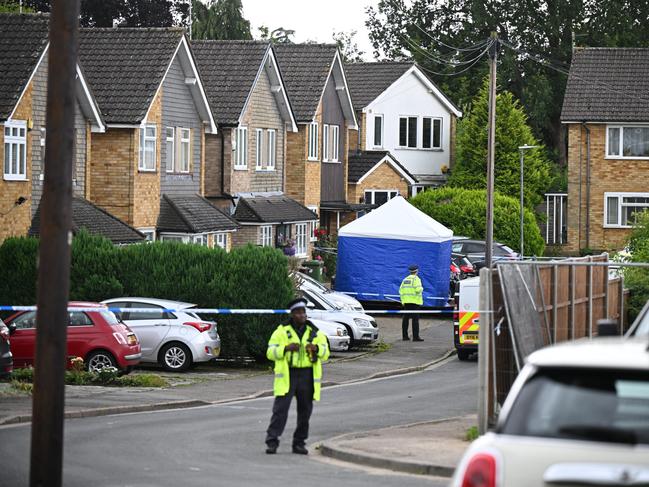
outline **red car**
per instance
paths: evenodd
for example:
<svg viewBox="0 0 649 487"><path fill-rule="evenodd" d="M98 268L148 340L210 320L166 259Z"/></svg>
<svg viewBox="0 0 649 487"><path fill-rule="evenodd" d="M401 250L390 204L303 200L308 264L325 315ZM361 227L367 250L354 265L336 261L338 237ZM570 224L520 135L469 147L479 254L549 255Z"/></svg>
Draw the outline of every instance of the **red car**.
<svg viewBox="0 0 649 487"><path fill-rule="evenodd" d="M104 305L96 303L72 302L68 307L73 308L93 309L90 311L69 311L69 317L67 335L67 345L68 365L73 357L83 357L87 369L95 372L105 367L112 366L127 372L141 360L141 350L139 340L129 327L119 321ZM6 321L11 335L10 345L15 368L34 365L36 342L36 311L18 312Z"/></svg>

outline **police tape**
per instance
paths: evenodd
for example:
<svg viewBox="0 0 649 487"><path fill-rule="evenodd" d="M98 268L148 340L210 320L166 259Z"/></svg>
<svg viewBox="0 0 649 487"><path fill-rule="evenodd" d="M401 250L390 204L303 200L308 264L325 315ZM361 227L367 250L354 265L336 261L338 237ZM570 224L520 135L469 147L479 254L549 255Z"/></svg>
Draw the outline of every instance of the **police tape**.
<svg viewBox="0 0 649 487"><path fill-rule="evenodd" d="M366 297L371 298L379 298L378 300L384 299L390 301L396 299L400 299L400 295L391 294L373 293L360 293L356 292L338 291L344 294L361 298ZM423 299L428 300L432 300L445 302L448 301L448 297L428 296L423 296ZM371 299L369 300L375 300Z"/></svg>

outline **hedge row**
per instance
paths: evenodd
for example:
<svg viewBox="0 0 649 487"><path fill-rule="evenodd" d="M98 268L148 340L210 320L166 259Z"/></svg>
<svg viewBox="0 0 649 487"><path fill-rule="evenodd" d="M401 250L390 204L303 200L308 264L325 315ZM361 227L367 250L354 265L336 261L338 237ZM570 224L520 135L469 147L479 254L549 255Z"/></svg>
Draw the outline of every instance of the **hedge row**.
<svg viewBox="0 0 649 487"><path fill-rule="evenodd" d="M233 249L229 254L222 250L169 242L117 247L108 240L82 232L73 239L72 255L70 300L98 301L119 296L143 296L190 302L202 308L283 308L295 293L288 271L287 258L277 249L249 246ZM38 240L31 238L13 238L5 241L0 248L0 303L8 305L28 305L36 302ZM251 356L263 361L267 341L272 331L284 317L269 315L217 316L225 357Z"/></svg>

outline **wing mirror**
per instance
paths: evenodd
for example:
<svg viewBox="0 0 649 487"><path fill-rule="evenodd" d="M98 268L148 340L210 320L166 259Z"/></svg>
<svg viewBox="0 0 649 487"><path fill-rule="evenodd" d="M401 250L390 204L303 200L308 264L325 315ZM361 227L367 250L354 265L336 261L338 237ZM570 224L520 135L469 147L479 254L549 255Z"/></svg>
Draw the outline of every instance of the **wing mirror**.
<svg viewBox="0 0 649 487"><path fill-rule="evenodd" d="M16 332L17 328L16 324L13 323L6 326L8 327L10 336L14 334Z"/></svg>

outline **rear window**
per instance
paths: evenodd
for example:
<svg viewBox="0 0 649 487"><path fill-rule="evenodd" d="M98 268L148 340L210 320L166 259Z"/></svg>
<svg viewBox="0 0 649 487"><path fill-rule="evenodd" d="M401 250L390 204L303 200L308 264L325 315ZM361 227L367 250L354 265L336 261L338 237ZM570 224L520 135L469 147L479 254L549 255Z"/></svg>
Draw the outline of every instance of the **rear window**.
<svg viewBox="0 0 649 487"><path fill-rule="evenodd" d="M494 247L494 254L498 256L508 256L514 254L514 250L509 247L505 245L497 245L495 246Z"/></svg>
<svg viewBox="0 0 649 487"><path fill-rule="evenodd" d="M505 423L500 430L503 434L630 444L649 444L649 372L642 371L578 369L542 369L524 385Z"/></svg>
<svg viewBox="0 0 649 487"><path fill-rule="evenodd" d="M119 320L113 312L106 310L99 312L102 317L109 325L114 326L120 324Z"/></svg>

